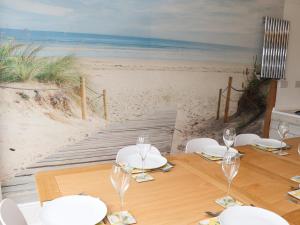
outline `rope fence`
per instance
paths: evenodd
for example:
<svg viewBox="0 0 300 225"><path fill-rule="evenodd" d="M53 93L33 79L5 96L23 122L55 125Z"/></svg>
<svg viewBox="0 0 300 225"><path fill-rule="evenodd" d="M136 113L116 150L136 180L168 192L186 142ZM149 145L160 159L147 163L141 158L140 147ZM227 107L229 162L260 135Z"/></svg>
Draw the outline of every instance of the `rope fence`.
<svg viewBox="0 0 300 225"><path fill-rule="evenodd" d="M102 94L100 94L96 91L94 90L86 84L85 79L86 78L82 77L80 79L80 89L81 103L82 119L86 119L87 117L87 103L86 105L87 100L87 96L86 94L87 90L94 96L93 100L102 98L103 110L104 119L107 121L108 121L108 111L107 102L107 98L106 89L102 90Z"/></svg>
<svg viewBox="0 0 300 225"><path fill-rule="evenodd" d="M222 100L223 97L225 100L224 120L225 123L229 121L229 112L230 102L237 103L238 101L238 99L232 99L231 96L231 91L235 91L241 93L245 92L245 90L243 89L239 89L232 86L232 82L233 78L231 77L229 77L227 86L223 89L219 89L218 100L216 118L216 120L219 120L220 116L220 111ZM244 82L242 85L242 88L244 88ZM225 94L226 92L226 96Z"/></svg>
<svg viewBox="0 0 300 225"><path fill-rule="evenodd" d="M86 84L86 89L94 96L89 100L98 102L98 99L102 99L103 103L103 114L106 121L108 120L108 114L107 105L107 101L106 90L104 89L101 94L100 94L87 85Z"/></svg>
<svg viewBox="0 0 300 225"><path fill-rule="evenodd" d="M89 92L89 93L93 95L93 99L97 99L103 97L103 94L100 94L95 91L92 89L87 85L86 84L86 88Z"/></svg>
<svg viewBox="0 0 300 225"><path fill-rule="evenodd" d="M238 89L233 87L231 87L234 91L241 92L245 92L245 90Z"/></svg>

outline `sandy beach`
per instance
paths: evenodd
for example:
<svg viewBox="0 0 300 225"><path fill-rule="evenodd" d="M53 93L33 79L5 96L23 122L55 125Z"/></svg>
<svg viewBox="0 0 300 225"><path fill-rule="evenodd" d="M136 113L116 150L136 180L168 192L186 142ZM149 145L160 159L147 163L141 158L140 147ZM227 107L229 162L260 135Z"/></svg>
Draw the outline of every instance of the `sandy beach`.
<svg viewBox="0 0 300 225"><path fill-rule="evenodd" d="M87 85L100 94L104 88L107 92L109 121L114 122L123 121L153 113L158 110L173 108L177 111L176 131L173 140L172 151L177 151L179 145L184 145L186 140L190 138L191 127L197 123L197 127L206 126L206 121L216 116L218 89L227 87L227 80L229 76L233 76L233 86L240 89L245 78L242 72L246 67L246 65L205 62L162 61L144 60L138 60L86 58L78 58L78 67L87 78ZM20 91L28 96L28 99L22 98L18 90L0 89L1 99L1 114L0 118L1 126L0 144L1 150L1 179L11 177L21 169L29 165L33 162L54 152L66 145L73 144L105 126L102 117L103 111L101 99L96 102L98 113L89 113L88 121L82 121L80 117L80 109L78 103L70 99L70 114L51 107L47 101L41 103L36 101L34 91ZM55 87L48 84L34 83L15 83L10 85L16 87L47 88ZM54 91L41 94L44 99L56 94ZM235 112L236 102L232 102L230 109L231 113ZM232 99L237 100L239 94L233 91ZM223 97L221 112L223 116L225 101Z"/></svg>
<svg viewBox="0 0 300 225"><path fill-rule="evenodd" d="M109 114L110 121L120 121L144 115L150 112L166 108L174 108L178 110L176 128L173 145L173 150L177 151L177 146L187 139L189 135L189 129L195 123L202 123L216 115L219 88L226 88L229 75L233 77L233 86L240 89L246 78L243 74L243 70L249 66L241 64L236 64L216 62L169 61L137 60L113 59L79 58L81 71L88 77L89 83L95 90L107 89ZM233 92L230 108L230 112L234 113L236 108L239 92ZM222 98L221 117L224 111L225 98Z"/></svg>

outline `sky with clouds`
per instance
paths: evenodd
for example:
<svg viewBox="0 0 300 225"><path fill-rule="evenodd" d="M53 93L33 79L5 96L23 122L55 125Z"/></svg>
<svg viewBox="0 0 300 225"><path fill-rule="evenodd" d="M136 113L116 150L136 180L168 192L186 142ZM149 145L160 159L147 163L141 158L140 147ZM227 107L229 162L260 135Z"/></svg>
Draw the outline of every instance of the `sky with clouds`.
<svg viewBox="0 0 300 225"><path fill-rule="evenodd" d="M72 32L92 33L162 38L236 45L253 48L257 46L258 38L257 34L262 33L262 17L266 15L276 17L282 17L284 0L0 0L0 27L5 28L10 28Z"/></svg>

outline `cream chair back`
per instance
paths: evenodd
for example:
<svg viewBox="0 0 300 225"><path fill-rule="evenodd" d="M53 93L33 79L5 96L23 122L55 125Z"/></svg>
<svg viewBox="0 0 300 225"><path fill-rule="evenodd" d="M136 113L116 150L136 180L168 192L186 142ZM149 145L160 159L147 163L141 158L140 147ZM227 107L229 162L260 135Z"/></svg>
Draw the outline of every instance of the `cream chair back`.
<svg viewBox="0 0 300 225"><path fill-rule="evenodd" d="M28 225L23 215L16 204L11 200L9 199L4 199L0 204L0 220L2 225Z"/></svg>
<svg viewBox="0 0 300 225"><path fill-rule="evenodd" d="M186 146L186 150L185 151L186 153L197 152L202 151L200 150L205 148L205 147L213 145L218 146L219 144L216 140L209 138L198 138L188 141L188 142Z"/></svg>

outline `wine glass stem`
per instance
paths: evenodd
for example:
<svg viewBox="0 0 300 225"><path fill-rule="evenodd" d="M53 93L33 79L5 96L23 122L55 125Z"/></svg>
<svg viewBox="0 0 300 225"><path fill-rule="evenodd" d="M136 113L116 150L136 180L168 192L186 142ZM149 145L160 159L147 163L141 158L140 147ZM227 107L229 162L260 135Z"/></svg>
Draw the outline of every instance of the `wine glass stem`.
<svg viewBox="0 0 300 225"><path fill-rule="evenodd" d="M145 175L145 171L144 167L145 163L145 158L142 158L142 173L144 177Z"/></svg>
<svg viewBox="0 0 300 225"><path fill-rule="evenodd" d="M123 211L124 207L124 195L120 193L119 194L120 201L121 211Z"/></svg>
<svg viewBox="0 0 300 225"><path fill-rule="evenodd" d="M231 185L231 181L228 181L227 195L228 197L229 195Z"/></svg>
<svg viewBox="0 0 300 225"><path fill-rule="evenodd" d="M283 138L281 138L281 142L280 155L283 151Z"/></svg>

